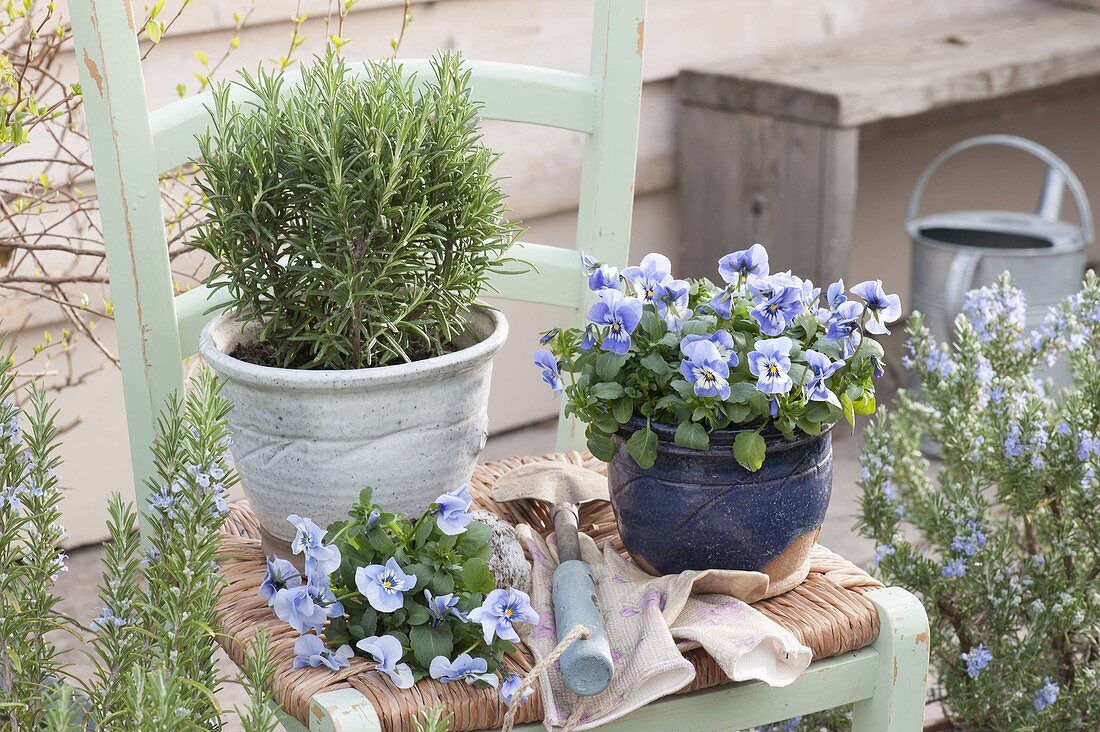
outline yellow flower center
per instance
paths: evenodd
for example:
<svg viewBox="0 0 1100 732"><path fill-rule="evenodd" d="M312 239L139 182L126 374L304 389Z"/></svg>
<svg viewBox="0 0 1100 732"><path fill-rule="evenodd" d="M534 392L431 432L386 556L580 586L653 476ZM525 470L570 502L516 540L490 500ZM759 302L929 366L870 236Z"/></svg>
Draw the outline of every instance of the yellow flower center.
<svg viewBox="0 0 1100 732"><path fill-rule="evenodd" d="M769 311L775 313L778 309L778 305L774 303L768 306Z"/></svg>
<svg viewBox="0 0 1100 732"><path fill-rule="evenodd" d="M509 618L509 619L513 616L514 612L515 611L511 608L506 608L504 612L504 617Z"/></svg>
<svg viewBox="0 0 1100 732"><path fill-rule="evenodd" d="M395 584L391 581L393 580L385 579L387 580L383 580L382 584L384 588L388 589L392 589L394 585Z"/></svg>
<svg viewBox="0 0 1100 732"><path fill-rule="evenodd" d="M769 374L774 376L779 374L779 370L776 364L772 364L768 366L768 370Z"/></svg>
<svg viewBox="0 0 1100 732"><path fill-rule="evenodd" d="M616 322L611 324L611 330L612 332L617 333L621 331L621 325Z"/></svg>

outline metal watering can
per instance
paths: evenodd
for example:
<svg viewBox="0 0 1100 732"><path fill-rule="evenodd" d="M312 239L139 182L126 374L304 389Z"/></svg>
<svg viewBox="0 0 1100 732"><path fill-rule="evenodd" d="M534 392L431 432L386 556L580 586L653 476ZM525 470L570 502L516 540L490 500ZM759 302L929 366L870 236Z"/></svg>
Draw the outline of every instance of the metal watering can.
<svg viewBox="0 0 1100 732"><path fill-rule="evenodd" d="M1093 242L1094 234L1091 209L1082 184L1066 163L1050 150L1028 139L1009 135L984 135L965 140L946 149L929 164L918 180L908 205L905 227L912 242L911 297L913 307L926 315L926 322L933 335L943 343L954 335L953 321L960 312L967 291L990 284L1007 269L1027 299L1026 325L1029 331L1039 325L1051 305L1080 290L1085 262L1084 250ZM1048 165L1036 213L992 210L953 211L916 217L928 181L944 162L961 152L980 146L1012 147L1030 153ZM1065 186L1070 187L1082 223L1078 226L1059 219ZM1054 375L1056 383L1065 383L1069 373Z"/></svg>

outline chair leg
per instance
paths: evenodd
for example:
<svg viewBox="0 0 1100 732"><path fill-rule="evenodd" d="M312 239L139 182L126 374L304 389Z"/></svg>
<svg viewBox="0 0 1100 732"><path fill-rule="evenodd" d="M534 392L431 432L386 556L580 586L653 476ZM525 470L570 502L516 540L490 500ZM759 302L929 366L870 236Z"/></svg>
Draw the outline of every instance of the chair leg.
<svg viewBox="0 0 1100 732"><path fill-rule="evenodd" d="M853 732L918 732L922 729L929 655L929 627L926 613L919 600L909 592L899 587L892 587L867 593L867 597L877 608L880 620L880 633L873 646L880 656L874 697L855 703L853 710Z"/></svg>
<svg viewBox="0 0 1100 732"><path fill-rule="evenodd" d="M352 688L318 694L312 698L310 711L309 728L311 732L381 732L382 728L379 716L369 700L358 691Z"/></svg>

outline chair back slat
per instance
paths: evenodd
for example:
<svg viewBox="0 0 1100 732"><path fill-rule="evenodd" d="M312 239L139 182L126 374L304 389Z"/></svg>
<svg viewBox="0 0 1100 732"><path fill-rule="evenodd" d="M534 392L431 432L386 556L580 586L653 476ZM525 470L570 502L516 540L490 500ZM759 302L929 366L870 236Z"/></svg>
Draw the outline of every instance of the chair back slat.
<svg viewBox="0 0 1100 732"><path fill-rule="evenodd" d="M596 91L593 77L551 69L496 62L468 61L466 65L471 69L472 96L483 104L483 119L524 123L558 128L584 133L592 133L596 120ZM172 170L192 160L199 152L195 137L207 130L210 122L209 109L213 102L212 92L206 92L164 106L150 113L157 167L160 172ZM418 79L430 78L432 71L426 58L400 61L406 76L416 75ZM241 87L234 86L231 93L237 101L245 102L251 94ZM290 71L285 89L292 94L296 86L297 72Z"/></svg>
<svg viewBox="0 0 1100 732"><path fill-rule="evenodd" d="M98 189L117 328L131 449L139 506L149 495L144 481L154 474L149 448L157 429L157 415L169 396L183 389L182 359L196 351L198 335L212 308L226 304L226 294L200 287L176 297L172 283L158 187L158 174L179 167L197 154L195 135L208 128L210 95L198 95L149 113L130 0L70 0L70 10ZM586 134L575 247L616 265L625 265L629 246L642 67L645 0L596 0L590 73L585 76L551 69L493 62L471 61L473 95L484 103L484 118L556 127ZM581 323L592 296L584 286L576 249L523 243L511 253L536 265L538 272L495 276L492 281L501 298L564 306L573 310L575 323ZM581 432L563 419L558 445L571 448L583 443ZM425 60L402 62L409 73L430 74Z"/></svg>

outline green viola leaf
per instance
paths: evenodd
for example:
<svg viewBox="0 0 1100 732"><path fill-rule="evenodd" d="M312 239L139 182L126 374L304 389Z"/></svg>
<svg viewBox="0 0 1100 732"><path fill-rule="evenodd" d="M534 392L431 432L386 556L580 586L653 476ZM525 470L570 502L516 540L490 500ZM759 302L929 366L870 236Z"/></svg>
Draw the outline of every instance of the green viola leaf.
<svg viewBox="0 0 1100 732"><path fill-rule="evenodd" d="M693 385L682 379L678 379L671 382L672 389L684 399L691 399L694 395L694 389Z"/></svg>
<svg viewBox="0 0 1100 732"><path fill-rule="evenodd" d="M662 377L670 373L672 369L670 367L663 357L656 353L649 353L640 360L641 365L657 376Z"/></svg>
<svg viewBox="0 0 1100 732"><path fill-rule="evenodd" d="M730 395L726 403L741 404L748 403L755 395L760 393L754 383L739 381L730 384Z"/></svg>
<svg viewBox="0 0 1100 732"><path fill-rule="evenodd" d="M625 397L616 400L612 402L612 414L618 423L621 424L628 422L633 415L633 400Z"/></svg>
<svg viewBox="0 0 1100 732"><path fill-rule="evenodd" d="M754 431L743 431L738 433L733 446L733 453L737 462L751 472L758 471L764 462L766 446L764 438L758 433Z"/></svg>
<svg viewBox="0 0 1100 732"><path fill-rule="evenodd" d="M413 627L409 632L409 640L415 660L424 668L428 668L434 658L441 655L447 658L451 658L454 648L452 631L448 623L442 623L436 627L426 624Z"/></svg>
<svg viewBox="0 0 1100 732"><path fill-rule="evenodd" d="M416 626L426 624L430 618L430 614L427 608L416 601L407 596L405 604L407 612L407 623L411 626Z"/></svg>
<svg viewBox="0 0 1100 732"><path fill-rule="evenodd" d="M626 446L628 452L638 465L643 469L647 469L653 466L656 460L657 452L657 438L655 433L647 427L646 429L635 431L628 440Z"/></svg>
<svg viewBox="0 0 1100 732"><path fill-rule="evenodd" d="M485 560L475 558L467 561L460 572L460 578L464 586L469 590L484 593L488 593L495 589L495 580Z"/></svg>
<svg viewBox="0 0 1100 732"><path fill-rule="evenodd" d="M599 399L608 401L618 399L624 395L624 389L621 384L614 382L602 382L596 384L589 389L590 393Z"/></svg>
<svg viewBox="0 0 1100 732"><path fill-rule="evenodd" d="M674 438L676 444L693 449L700 450L706 450L709 446L709 435L704 427L697 423L693 422L685 422L678 425Z"/></svg>
<svg viewBox="0 0 1100 732"><path fill-rule="evenodd" d="M609 435L616 433L619 428L619 423L613 414L608 412L598 412L591 417L590 426L603 433Z"/></svg>
<svg viewBox="0 0 1100 732"><path fill-rule="evenodd" d="M429 588L435 596L449 594L454 592L454 581L449 572L441 571L435 573L432 580L429 584Z"/></svg>
<svg viewBox="0 0 1100 732"><path fill-rule="evenodd" d="M417 548L423 547L432 533L435 527L435 520L426 516L416 524L414 542Z"/></svg>
<svg viewBox="0 0 1100 732"><path fill-rule="evenodd" d="M855 424L855 409L853 401L847 390L839 396L845 420L854 428Z"/></svg>
<svg viewBox="0 0 1100 732"><path fill-rule="evenodd" d="M598 459L605 462L610 462L613 458L615 454L615 446L611 437L594 431L588 435L587 442L588 450Z"/></svg>
<svg viewBox="0 0 1100 732"><path fill-rule="evenodd" d="M610 381L614 379L626 362L628 356L609 352L601 352L596 360L596 372L599 377L605 381Z"/></svg>
<svg viewBox="0 0 1100 732"><path fill-rule="evenodd" d="M402 567L403 571L408 574L414 574L417 578L416 584L413 590L414 593L422 593L423 589L428 586L434 576L434 572L430 566L422 563L412 563Z"/></svg>
<svg viewBox="0 0 1100 732"><path fill-rule="evenodd" d="M463 556L473 555L480 549L487 546L493 532L489 526L479 521L473 521L466 526L466 530L459 535L455 547L455 551Z"/></svg>

